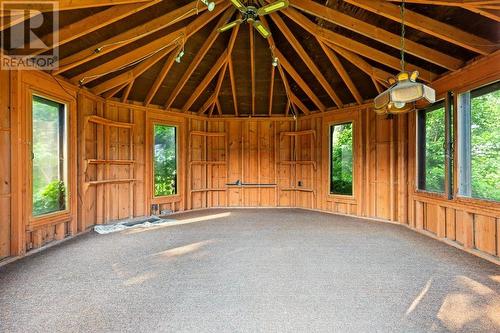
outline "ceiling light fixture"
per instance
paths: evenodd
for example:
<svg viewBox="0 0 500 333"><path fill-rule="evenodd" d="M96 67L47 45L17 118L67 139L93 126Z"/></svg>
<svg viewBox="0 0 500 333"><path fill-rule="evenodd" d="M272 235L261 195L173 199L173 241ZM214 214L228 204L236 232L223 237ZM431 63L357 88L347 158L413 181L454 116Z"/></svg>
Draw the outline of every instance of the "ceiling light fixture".
<svg viewBox="0 0 500 333"><path fill-rule="evenodd" d="M279 59L277 57L273 57L272 65L273 67L277 67L279 63Z"/></svg>
<svg viewBox="0 0 500 333"><path fill-rule="evenodd" d="M183 42L182 47L177 56L175 59L176 62L179 63L180 63L185 53L184 50L184 44Z"/></svg>
<svg viewBox="0 0 500 333"><path fill-rule="evenodd" d="M417 81L419 74L417 70L411 73L405 71L405 1L403 0L401 6L401 23L401 72L395 78L391 78L387 81L392 85L388 89L377 96L374 100L375 113L384 114L393 114L409 112L415 109L413 103L419 100L424 99L431 103L435 102L435 90Z"/></svg>
<svg viewBox="0 0 500 333"><path fill-rule="evenodd" d="M207 6L208 10L209 12L210 10L210 12L214 10L216 5L215 2L207 0L201 0L202 3Z"/></svg>

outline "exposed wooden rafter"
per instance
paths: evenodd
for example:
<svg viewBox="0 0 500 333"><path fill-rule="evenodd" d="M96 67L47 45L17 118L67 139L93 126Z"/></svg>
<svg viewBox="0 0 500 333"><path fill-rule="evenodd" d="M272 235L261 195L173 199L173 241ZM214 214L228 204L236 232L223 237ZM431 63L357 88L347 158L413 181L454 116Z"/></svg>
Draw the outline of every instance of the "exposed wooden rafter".
<svg viewBox="0 0 500 333"><path fill-rule="evenodd" d="M169 53L177 47L173 45L157 52L142 62L132 69L100 84L92 88L92 91L98 95L109 90L126 82L131 82L136 79L140 76L164 57Z"/></svg>
<svg viewBox="0 0 500 333"><path fill-rule="evenodd" d="M122 103L127 101L132 88L135 82L135 78L134 80L130 81L126 87L121 98Z"/></svg>
<svg viewBox="0 0 500 333"><path fill-rule="evenodd" d="M149 105L156 94L162 83L165 79L173 65L177 56L182 49L182 45L179 45L169 56L166 60L161 70L157 76L152 86L148 92L145 99L144 103L145 107Z"/></svg>
<svg viewBox="0 0 500 333"><path fill-rule="evenodd" d="M320 45L330 61L346 85L358 104L362 104L363 100L362 96L349 75L335 53L329 48L320 40L318 39Z"/></svg>
<svg viewBox="0 0 500 333"><path fill-rule="evenodd" d="M405 0L406 2L411 3L424 4L446 6L452 6L459 7L478 14L493 20L500 22L500 3L494 0L480 1L462 1L440 0L436 1L432 0ZM385 0L392 2L401 2L401 0Z"/></svg>
<svg viewBox="0 0 500 333"><path fill-rule="evenodd" d="M255 100L256 98L255 93L256 95L255 88L255 48L254 44L255 44L254 38L255 38L254 34L254 30L252 25L249 25L249 31L250 37L249 35L250 43L250 57L251 79L251 111L252 115L255 115Z"/></svg>
<svg viewBox="0 0 500 333"><path fill-rule="evenodd" d="M220 108L219 95L225 75L229 66L232 66L231 56L236 40L239 30L239 25L234 27L230 38L228 44L228 46L226 50L227 54L227 58L224 65L219 74L219 78L216 87L214 95L211 103L214 104L219 103L218 112L222 113L222 109ZM199 110L198 114L203 114L206 110ZM210 110L213 111L213 105ZM230 72L232 70L230 67ZM235 98L237 96L232 96ZM203 109L204 105L202 108Z"/></svg>
<svg viewBox="0 0 500 333"><path fill-rule="evenodd" d="M147 36L162 29L166 28L180 21L196 15L196 1L195 1L165 14L146 23L146 24L135 27L108 39L62 59L59 64L59 68L51 74L58 75L111 52L117 49L125 46L139 39ZM209 21L213 15L217 15L229 6L219 5L213 12L201 15ZM200 11L206 10L204 6L201 6ZM179 33L183 28L177 30ZM204 20L200 20L201 25Z"/></svg>
<svg viewBox="0 0 500 333"><path fill-rule="evenodd" d="M311 34L317 38L319 38L325 42L335 44L367 58L372 59L380 63L397 70L401 69L400 59L387 54L374 48L368 46L362 43L334 32L332 30L326 29L310 21L308 18L298 11L292 8L290 8L282 12L289 17ZM421 80L428 82L434 80L437 76L436 74L419 66L416 66L410 63L406 63L406 68L410 71L419 71Z"/></svg>
<svg viewBox="0 0 500 333"><path fill-rule="evenodd" d="M323 88L332 99L338 107L344 106L341 100L330 85L328 81L320 70L288 27L278 14L274 13L270 16L284 35L288 41L308 68L315 76L318 81ZM284 13L289 12L290 8L284 11Z"/></svg>
<svg viewBox="0 0 500 333"><path fill-rule="evenodd" d="M58 10L61 11L79 9L96 7L111 6L127 4L151 2L153 0L77 0L79 1L71 0L57 0ZM20 3L18 0L2 0L4 5L13 4L18 4L22 8L27 10L31 10L44 12L52 9L53 0L41 0L35 1L29 4L25 2Z"/></svg>
<svg viewBox="0 0 500 333"><path fill-rule="evenodd" d="M182 108L182 112L187 112L202 93L214 78L222 67L225 65L227 58L227 50L225 50L219 57L216 63L211 68L199 85L198 85L193 93L185 104Z"/></svg>
<svg viewBox="0 0 500 333"><path fill-rule="evenodd" d="M273 105L274 89L274 85L276 68L275 66L271 66L271 77L270 81L269 98L269 102L268 115L271 116L272 116Z"/></svg>
<svg viewBox="0 0 500 333"><path fill-rule="evenodd" d="M135 3L131 4L114 6L105 10L66 26L62 27L59 31L45 35L40 39L48 47L31 52L30 55L37 55L46 52L46 51L65 44L83 36L138 12L146 9L162 1L163 0L151 0L153 1ZM51 43L56 32L57 34L57 42L52 44ZM29 49L29 44L26 44L21 50Z"/></svg>
<svg viewBox="0 0 500 333"><path fill-rule="evenodd" d="M309 86L303 79L299 73L297 72L293 66L279 50L276 47L274 50L275 54L278 58L280 63L288 74L289 74L298 85L307 95L316 106L319 111L323 112L326 108L325 106Z"/></svg>
<svg viewBox="0 0 500 333"><path fill-rule="evenodd" d="M480 54L485 55L492 53L497 47L491 42L485 39L466 32L447 24L407 9L405 15L405 25L424 32L428 34L446 41L465 48ZM401 23L401 18L400 9L397 5L390 3L385 0L343 0L349 3L374 13Z"/></svg>
<svg viewBox="0 0 500 333"><path fill-rule="evenodd" d="M219 20L215 27L205 41L198 51L194 58L168 98L165 104L165 108L168 109L172 106L172 104L193 73L199 65L219 35L218 28L219 27L227 22L234 13L234 8L229 8L231 9L226 10Z"/></svg>
<svg viewBox="0 0 500 333"><path fill-rule="evenodd" d="M401 37L376 26L370 24L346 14L313 1L303 0L290 0L291 5L303 11L325 20L353 31L395 48L400 49L401 45ZM450 70L457 70L463 65L463 61L408 39L405 41L405 49L407 53L412 54L420 58Z"/></svg>

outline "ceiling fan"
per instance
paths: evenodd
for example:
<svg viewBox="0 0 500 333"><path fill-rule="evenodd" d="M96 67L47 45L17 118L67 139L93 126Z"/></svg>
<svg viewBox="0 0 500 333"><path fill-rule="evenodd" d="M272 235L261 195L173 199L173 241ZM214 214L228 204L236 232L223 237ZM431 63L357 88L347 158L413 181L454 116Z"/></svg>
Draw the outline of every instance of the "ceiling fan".
<svg viewBox="0 0 500 333"><path fill-rule="evenodd" d="M288 7L290 1L286 0L279 0L264 6L258 8L254 6L246 6L242 4L240 0L230 0L233 5L241 12L242 18L238 19L227 24L219 28L219 32L223 32L231 29L240 24L247 22L252 24L256 29L264 38L268 38L271 34L267 27L259 20L259 17Z"/></svg>

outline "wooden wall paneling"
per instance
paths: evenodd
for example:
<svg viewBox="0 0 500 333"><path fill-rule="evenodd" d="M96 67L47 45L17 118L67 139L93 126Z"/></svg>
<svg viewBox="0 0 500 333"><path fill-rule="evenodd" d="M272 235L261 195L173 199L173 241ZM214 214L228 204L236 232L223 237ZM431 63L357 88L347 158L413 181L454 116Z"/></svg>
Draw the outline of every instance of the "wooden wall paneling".
<svg viewBox="0 0 500 333"><path fill-rule="evenodd" d="M11 252L11 164L11 137L10 100L11 96L10 91L10 72L6 71L0 71L0 157L0 244L0 260L10 256Z"/></svg>
<svg viewBox="0 0 500 333"><path fill-rule="evenodd" d="M479 250L487 253L493 255L497 255L497 233L496 218L488 216L477 214L474 217L474 224L473 228L474 232L474 247Z"/></svg>
<svg viewBox="0 0 500 333"><path fill-rule="evenodd" d="M446 227L447 223L446 218L447 218L446 213L446 207L440 206L442 205L437 205L436 224L437 222L436 231L437 237L441 238L445 238L446 236Z"/></svg>
<svg viewBox="0 0 500 333"><path fill-rule="evenodd" d="M428 203L425 203L424 206L425 207L424 214L425 214L424 219L424 229L437 235L438 231L438 217L439 219L438 208L440 208L436 205Z"/></svg>
<svg viewBox="0 0 500 333"><path fill-rule="evenodd" d="M10 123L11 134L10 138L11 146L11 183L11 223L10 227L11 231L11 239L10 254L20 256L24 255L26 251L27 235L25 228L25 210L23 207L24 200L23 192L25 175L23 166L23 156L25 148L25 141L23 141L23 115L25 115L22 108L21 73L20 71L9 72L10 76Z"/></svg>
<svg viewBox="0 0 500 333"><path fill-rule="evenodd" d="M456 240L456 213L455 209L447 207L446 208L446 218L445 233L446 231L445 237L448 239L452 240Z"/></svg>
<svg viewBox="0 0 500 333"><path fill-rule="evenodd" d="M242 160L243 162L242 154L242 126L243 122L237 121L228 121L228 138L229 142L228 171L228 178L227 183L235 183L237 180L241 180ZM240 187L228 187L228 206L235 207L242 206L242 195L243 189Z"/></svg>
<svg viewBox="0 0 500 333"><path fill-rule="evenodd" d="M134 170L133 178L137 179L133 186L134 190L134 216L140 216L149 215L149 208L145 206L147 201L146 194L146 179L145 175L146 171L145 158L146 151L145 146L145 137L148 133L145 133L146 121L145 111L133 109L133 122L135 126L133 133L132 145L134 154L133 158L134 162L133 166Z"/></svg>
<svg viewBox="0 0 500 333"><path fill-rule="evenodd" d="M385 119L382 117L377 117L376 128L376 161L375 180L376 188L375 195L376 201L375 206L375 217L389 220L391 217L391 161L391 131L393 120Z"/></svg>
<svg viewBox="0 0 500 333"><path fill-rule="evenodd" d="M464 216L467 213L462 210L458 210L456 211L455 228L456 240L458 244L463 245L465 245L464 230L464 220L465 220Z"/></svg>
<svg viewBox="0 0 500 333"><path fill-rule="evenodd" d="M408 224L408 169L407 165L408 161L408 114L397 116L397 154L396 152L397 160L397 194L395 198L397 201L397 215L395 220L403 224Z"/></svg>

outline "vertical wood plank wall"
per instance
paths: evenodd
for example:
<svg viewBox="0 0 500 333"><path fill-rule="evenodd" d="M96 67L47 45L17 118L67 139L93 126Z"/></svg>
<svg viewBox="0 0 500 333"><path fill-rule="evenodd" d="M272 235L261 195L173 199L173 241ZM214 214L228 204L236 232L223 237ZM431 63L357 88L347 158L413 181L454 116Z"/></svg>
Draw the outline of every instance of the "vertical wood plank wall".
<svg viewBox="0 0 500 333"><path fill-rule="evenodd" d="M10 76L0 70L0 258L19 255L53 241L88 230L93 225L129 217L150 215L152 204L158 204L161 210L179 211L215 207L298 207L348 215L370 217L401 223L439 238L448 240L467 249L498 257L500 227L498 203L472 203L429 196L415 191L415 122L412 114L389 118L375 115L367 105L302 117L295 121L291 118L208 118L104 100L68 84L59 84L50 76L36 72L19 72ZM40 220L30 218L29 177L29 91L35 91L67 102L71 109L71 187L71 208L66 214ZM178 126L178 195L154 198L152 188L153 125L157 123ZM348 197L329 194L329 129L332 124L354 122L354 194ZM116 129L106 133L102 126L85 126L85 119L90 116L98 116L114 121L134 124L132 140L127 131ZM132 165L86 166L85 158L105 159L106 153L114 159L133 159ZM85 188L84 183L92 179L102 179L107 172L110 178L135 178L134 182L102 184ZM302 135L294 138L281 132L313 131L315 135ZM289 163L295 160L315 163ZM133 157L128 155L132 144Z"/></svg>
<svg viewBox="0 0 500 333"><path fill-rule="evenodd" d="M9 72L5 71L0 71L0 259L9 257L11 252L10 246L11 232L11 173L10 169L11 153L11 143L10 139L11 133L11 124L9 104L10 94L10 89L9 84L3 84L9 82Z"/></svg>

